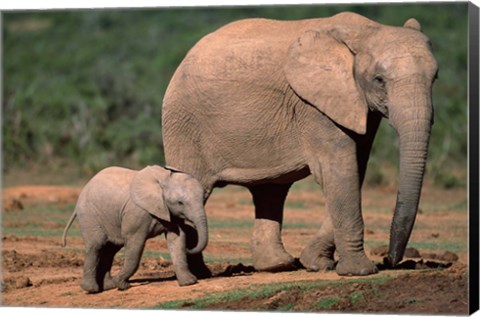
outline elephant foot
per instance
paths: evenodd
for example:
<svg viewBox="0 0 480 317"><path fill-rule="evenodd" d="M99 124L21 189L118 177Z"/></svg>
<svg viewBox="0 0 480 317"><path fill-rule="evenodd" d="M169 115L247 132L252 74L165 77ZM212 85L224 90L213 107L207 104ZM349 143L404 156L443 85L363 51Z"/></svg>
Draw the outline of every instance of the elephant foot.
<svg viewBox="0 0 480 317"><path fill-rule="evenodd" d="M376 265L365 255L362 250L361 254L350 255L347 257L343 257L341 256L339 261L336 267L336 271L338 275L345 276L363 276L378 273L378 269Z"/></svg>
<svg viewBox="0 0 480 317"><path fill-rule="evenodd" d="M278 272L287 271L291 270L295 268L295 259L288 254L282 256L276 255L272 257L260 257L254 258L254 267L257 271L274 272Z"/></svg>
<svg viewBox="0 0 480 317"><path fill-rule="evenodd" d="M116 282L116 286L118 290L123 291L128 289L132 286L126 280L122 280L118 279Z"/></svg>
<svg viewBox="0 0 480 317"><path fill-rule="evenodd" d="M333 259L325 257L319 256L314 259L310 260L302 259L304 258L300 257L300 263L305 267L308 272L318 272L320 271L324 272L333 270L335 267L335 263Z"/></svg>
<svg viewBox="0 0 480 317"><path fill-rule="evenodd" d="M295 268L295 259L289 254L285 250L280 238L280 224L277 222L265 219L256 219L255 224L254 233L252 239L252 243L253 263L254 267L257 271L278 272L291 270Z"/></svg>
<svg viewBox="0 0 480 317"><path fill-rule="evenodd" d="M183 272L185 273L181 273L177 274L177 281L180 287L181 286L185 286L192 285L196 283L197 283L197 279L195 275L194 275L189 272Z"/></svg>
<svg viewBox="0 0 480 317"><path fill-rule="evenodd" d="M109 290L116 288L117 288L117 284L114 279L109 276L106 276L104 280L103 287L103 289L104 291Z"/></svg>
<svg viewBox="0 0 480 317"><path fill-rule="evenodd" d="M92 294L101 292L100 286L95 282L97 281L87 280L83 279L80 285L82 289L88 293Z"/></svg>
<svg viewBox="0 0 480 317"><path fill-rule="evenodd" d="M333 244L327 246L322 240L318 239L314 239L308 246L303 249L299 259L301 264L310 272L327 271L335 269L335 263L333 255L335 248Z"/></svg>

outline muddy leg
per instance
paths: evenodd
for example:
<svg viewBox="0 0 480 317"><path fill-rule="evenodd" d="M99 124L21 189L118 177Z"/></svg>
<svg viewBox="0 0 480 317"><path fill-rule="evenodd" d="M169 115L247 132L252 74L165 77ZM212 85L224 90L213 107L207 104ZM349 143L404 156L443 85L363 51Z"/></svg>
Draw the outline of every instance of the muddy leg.
<svg viewBox="0 0 480 317"><path fill-rule="evenodd" d="M294 258L286 252L281 239L281 229L283 218L283 210L286 197L291 184L265 184L250 187L249 189L252 194L255 207L255 222L251 245L252 249L254 266L258 271L282 271L290 269L294 266Z"/></svg>

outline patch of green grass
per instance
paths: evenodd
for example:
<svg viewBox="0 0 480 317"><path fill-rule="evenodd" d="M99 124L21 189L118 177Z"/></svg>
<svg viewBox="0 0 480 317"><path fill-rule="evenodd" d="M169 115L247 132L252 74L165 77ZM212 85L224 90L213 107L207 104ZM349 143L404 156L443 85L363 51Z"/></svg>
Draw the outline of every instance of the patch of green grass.
<svg viewBox="0 0 480 317"><path fill-rule="evenodd" d="M467 251L468 244L464 241L439 240L438 239L434 242L421 242L411 241L408 243L408 247L412 247L421 250L436 250L458 252ZM365 244L368 248L372 249L382 245L388 244L388 241L382 240L376 240L368 239L370 240L365 240Z"/></svg>
<svg viewBox="0 0 480 317"><path fill-rule="evenodd" d="M297 222L291 223L287 222L283 224L283 229L309 229L313 228L315 229L319 228L319 225L315 223L309 223Z"/></svg>
<svg viewBox="0 0 480 317"><path fill-rule="evenodd" d="M4 234L11 234L23 236L27 235L50 236L62 236L64 227L67 223L73 211L74 207L72 204L66 205L42 204L29 206L21 210L13 212L6 212L2 214L2 228ZM67 236L80 236L80 232L77 220L76 220L69 229Z"/></svg>
<svg viewBox="0 0 480 317"><path fill-rule="evenodd" d="M205 262L210 263L223 263L225 262L231 264L243 263L245 265L252 265L252 258L250 257L235 257L223 256L225 257L217 256L211 256L207 254L204 254L204 258Z"/></svg>
<svg viewBox="0 0 480 317"><path fill-rule="evenodd" d="M409 242L408 246L413 247L417 249L434 250L440 250L451 251L456 252L467 251L467 246L466 241L464 242L460 242L448 240L438 240L440 241L432 242L417 242L413 241Z"/></svg>
<svg viewBox="0 0 480 317"><path fill-rule="evenodd" d="M314 308L321 309L328 309L340 301L340 298L338 297L333 297L325 299L324 299L317 302L314 306Z"/></svg>
<svg viewBox="0 0 480 317"><path fill-rule="evenodd" d="M209 228L216 229L235 228L242 229L249 228L253 228L254 224L254 220L247 220L225 219L209 219ZM286 222L282 224L284 229L291 229L312 228L318 228L318 224L307 223L299 222Z"/></svg>
<svg viewBox="0 0 480 317"><path fill-rule="evenodd" d="M3 227L2 230L3 234L11 235L24 236L32 236L47 237L56 236L61 237L63 234L63 230L47 230L32 228L31 229L27 228L7 228Z"/></svg>
<svg viewBox="0 0 480 317"><path fill-rule="evenodd" d="M408 301L407 299L404 303L407 305L411 305L419 303L419 301L415 299L409 299Z"/></svg>
<svg viewBox="0 0 480 317"><path fill-rule="evenodd" d="M71 296L74 294L71 292L66 292L61 294L60 293L59 297L64 297Z"/></svg>
<svg viewBox="0 0 480 317"><path fill-rule="evenodd" d="M291 303L284 305L277 308L277 311L286 312L286 311L290 311L294 308L295 304L294 303Z"/></svg>
<svg viewBox="0 0 480 317"><path fill-rule="evenodd" d="M363 292L359 291L355 291L350 294L350 301L352 305L356 305L360 303L365 301L365 299L363 295Z"/></svg>
<svg viewBox="0 0 480 317"><path fill-rule="evenodd" d="M142 257L149 258L157 259L161 257L162 258L166 260L171 260L171 256L169 252L156 251L150 250L144 250Z"/></svg>
<svg viewBox="0 0 480 317"><path fill-rule="evenodd" d="M253 224L254 224L253 220L247 220L225 219L209 219L208 224L209 228L215 229L232 228L238 228L242 229L247 228L253 228Z"/></svg>
<svg viewBox="0 0 480 317"><path fill-rule="evenodd" d="M287 208L294 209L304 209L307 207L304 201L300 200L289 200L287 199L285 203L285 207Z"/></svg>
<svg viewBox="0 0 480 317"><path fill-rule="evenodd" d="M466 197L464 198L454 202L436 201L430 201L422 203L420 207L423 211L428 212L467 212L468 202L468 198Z"/></svg>
<svg viewBox="0 0 480 317"><path fill-rule="evenodd" d="M199 309L206 308L215 303L223 303L239 301L247 298L251 299L268 297L280 291L288 291L294 288L297 289L299 288L304 292L328 286L335 286L343 284L356 283L367 283L371 284L384 283L392 279L392 277L384 276L377 276L369 278L354 278L346 280L326 281L316 281L281 283L259 284L254 284L248 287L229 291L210 294L194 299L170 301L154 306L153 309ZM289 309L293 308L293 306L282 306L281 308ZM359 300L355 295L353 300ZM326 305L329 303L324 303L321 305Z"/></svg>

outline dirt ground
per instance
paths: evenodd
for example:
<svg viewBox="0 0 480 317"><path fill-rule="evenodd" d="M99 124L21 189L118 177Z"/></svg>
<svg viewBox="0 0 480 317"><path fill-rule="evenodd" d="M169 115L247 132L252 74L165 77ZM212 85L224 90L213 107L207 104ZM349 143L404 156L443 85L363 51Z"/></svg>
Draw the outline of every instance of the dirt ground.
<svg viewBox="0 0 480 317"><path fill-rule="evenodd" d="M252 266L249 247L253 220L253 207L249 193L243 188L231 186L214 191L206 207L210 230L210 242L203 255L214 276L187 287L178 287L167 251L165 239L160 236L148 241L140 268L132 279L132 287L125 291L112 290L97 294L87 294L79 287L83 262L83 243L76 222L71 230L77 230L77 234L69 234L67 248L60 247L61 232L70 215L80 188L47 186L23 186L5 189L3 193L2 278L2 289L1 297L3 306L149 308L171 301L186 300L182 307L188 310L190 301L213 294L221 294L232 290L261 288L271 284L288 286L284 290L278 289L268 294L226 301L213 301L204 308L215 310L280 310L286 307L291 311L378 312L468 314L467 224L466 193L464 189L442 190L429 186L424 189L419 214L410 242L409 256L399 269L384 269L360 282L354 277L339 277L333 272L308 272L302 268L288 272L275 273L255 272ZM303 247L320 227L324 210L324 199L319 189L308 179L291 189L287 201L282 235L287 251L298 258ZM371 259L381 265L389 235L389 226L395 201L395 189L389 188L365 188L363 196L366 250ZM41 215L33 217L26 211L38 205L54 208L63 207L59 222L50 221ZM326 281L306 290L291 284ZM22 233L16 229L25 227L35 228L37 234ZM113 271L118 272L122 257L120 253L116 258Z"/></svg>

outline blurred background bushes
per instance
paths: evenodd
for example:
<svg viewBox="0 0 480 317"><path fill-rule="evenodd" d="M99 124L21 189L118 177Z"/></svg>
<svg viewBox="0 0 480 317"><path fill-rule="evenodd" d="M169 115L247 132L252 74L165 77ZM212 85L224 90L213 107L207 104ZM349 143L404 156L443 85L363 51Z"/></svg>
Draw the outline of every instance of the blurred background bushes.
<svg viewBox="0 0 480 317"><path fill-rule="evenodd" d="M33 169L45 172L64 167L86 177L106 166L119 165L133 167L164 163L161 130L161 107L163 95L174 71L187 52L201 37L227 23L241 18L262 17L287 20L330 16L342 11L353 11L381 23L400 26L410 17L414 17L421 22L423 30L431 39L440 67L440 77L434 87L435 123L432 134L427 172L427 179L437 185L447 188L466 185L467 165L467 78L468 72L467 3L411 4L261 6L255 7L158 9L21 12L8 12L3 14L3 172L9 174L18 170ZM371 185L385 185L394 181L398 159L398 148L396 134L384 119L376 139L369 167L367 182Z"/></svg>

